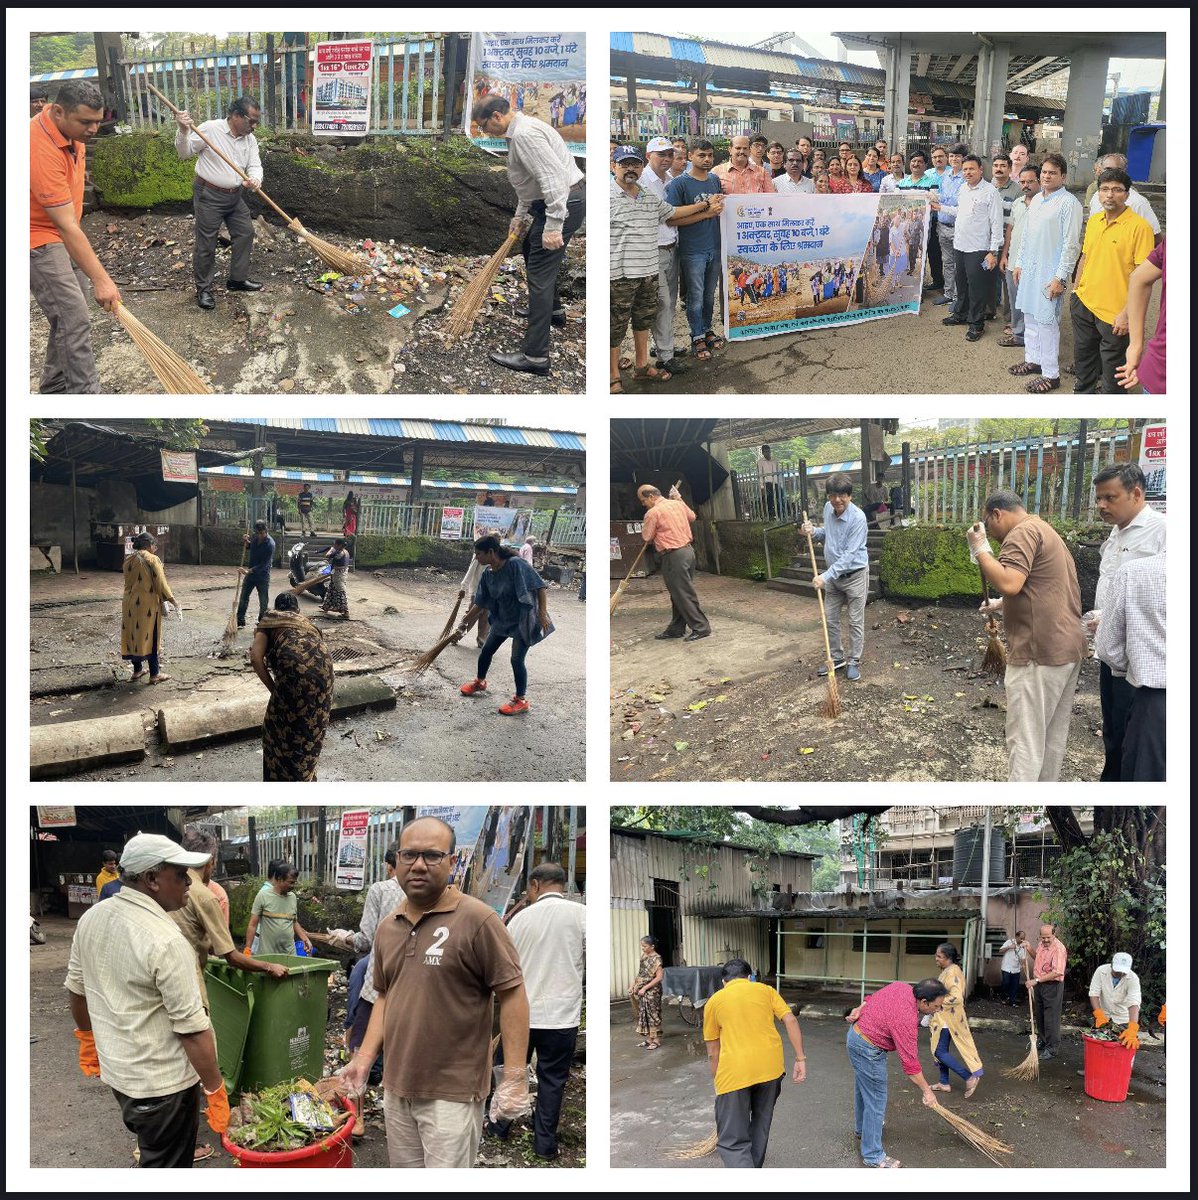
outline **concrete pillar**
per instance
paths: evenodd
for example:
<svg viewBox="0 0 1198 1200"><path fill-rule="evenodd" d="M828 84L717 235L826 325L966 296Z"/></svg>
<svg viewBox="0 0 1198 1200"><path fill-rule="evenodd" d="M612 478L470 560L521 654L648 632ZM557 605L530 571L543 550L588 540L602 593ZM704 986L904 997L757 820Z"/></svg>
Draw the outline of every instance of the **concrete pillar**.
<svg viewBox="0 0 1198 1200"><path fill-rule="evenodd" d="M629 142L635 142L638 137L638 130L639 126L637 114L637 82L631 70L626 81L626 91L628 114L628 121L625 139Z"/></svg>
<svg viewBox="0 0 1198 1200"><path fill-rule="evenodd" d="M1090 181L1101 138L1102 112L1110 56L1102 50L1084 49L1070 55L1070 73L1062 135L1062 152L1069 164L1066 185L1086 185Z"/></svg>
<svg viewBox="0 0 1198 1200"><path fill-rule="evenodd" d="M1149 172L1149 181L1153 183L1164 183L1166 179L1166 133L1160 133L1155 137L1153 152ZM1166 72L1163 67L1159 98L1156 121L1161 122L1166 122Z"/></svg>
<svg viewBox="0 0 1198 1200"><path fill-rule="evenodd" d="M1002 145L1002 121L1005 105L1006 81L1011 54L1010 44L1000 42L989 45L983 43L979 48L979 53L974 106L974 116L970 143L972 151L990 160Z"/></svg>
<svg viewBox="0 0 1198 1200"><path fill-rule="evenodd" d="M731 478L728 445L722 441L712 441L709 448L711 457L728 473L728 477L704 506L701 515L712 521L735 520L739 518L739 514L735 511L735 504Z"/></svg>
<svg viewBox="0 0 1198 1200"><path fill-rule="evenodd" d="M900 36L893 45L887 47L885 68L886 72L885 90L884 135L892 152L897 149L905 155L907 142L907 120L910 103L910 65L911 45L907 39Z"/></svg>

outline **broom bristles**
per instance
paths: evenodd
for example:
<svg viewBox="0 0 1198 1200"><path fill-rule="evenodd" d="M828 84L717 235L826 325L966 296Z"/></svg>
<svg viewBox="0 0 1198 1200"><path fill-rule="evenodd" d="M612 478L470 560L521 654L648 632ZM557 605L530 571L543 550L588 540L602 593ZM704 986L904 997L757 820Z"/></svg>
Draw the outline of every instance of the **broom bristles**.
<svg viewBox="0 0 1198 1200"><path fill-rule="evenodd" d="M820 709L820 715L828 719L836 719L841 711L841 705L833 663L830 660L827 664L828 668L826 697Z"/></svg>
<svg viewBox="0 0 1198 1200"><path fill-rule="evenodd" d="M718 1133L713 1131L708 1137L701 1141L668 1152L667 1157L676 1161L690 1160L707 1156L712 1154L716 1151L718 1143Z"/></svg>
<svg viewBox="0 0 1198 1200"><path fill-rule="evenodd" d="M211 394L211 390L197 372L178 354L152 332L122 304L117 304L115 315L134 343L168 394Z"/></svg>
<svg viewBox="0 0 1198 1200"><path fill-rule="evenodd" d="M999 637L996 623L992 620L986 624L986 630L989 636L989 641L982 663L982 669L984 673L1000 676L1004 674L1007 660L1006 650Z"/></svg>
<svg viewBox="0 0 1198 1200"><path fill-rule="evenodd" d="M356 256L340 249L340 248L304 230L299 234L324 262L343 275L354 277L364 274L368 268L366 263Z"/></svg>
<svg viewBox="0 0 1198 1200"><path fill-rule="evenodd" d="M1003 1070L1004 1076L1026 1082L1039 1079L1039 1056L1036 1043L1036 1036L1034 1032L1030 1037L1030 1047L1028 1055L1017 1066Z"/></svg>
<svg viewBox="0 0 1198 1200"><path fill-rule="evenodd" d="M459 613L463 598L459 596L447 621L441 632L441 638L445 638L452 632Z"/></svg>
<svg viewBox="0 0 1198 1200"><path fill-rule="evenodd" d="M515 236L509 233L503 244L466 286L457 301L446 327L447 334L450 340L456 340L469 334L495 277L515 242Z"/></svg>
<svg viewBox="0 0 1198 1200"><path fill-rule="evenodd" d="M413 674L419 675L424 673L432 664L442 651L457 640L456 632L439 639L435 645L415 660L412 669Z"/></svg>
<svg viewBox="0 0 1198 1200"><path fill-rule="evenodd" d="M933 1108L963 1139L997 1165L1002 1166L1002 1162L996 1155L1013 1153L1014 1148L984 1131L963 1117L937 1103Z"/></svg>

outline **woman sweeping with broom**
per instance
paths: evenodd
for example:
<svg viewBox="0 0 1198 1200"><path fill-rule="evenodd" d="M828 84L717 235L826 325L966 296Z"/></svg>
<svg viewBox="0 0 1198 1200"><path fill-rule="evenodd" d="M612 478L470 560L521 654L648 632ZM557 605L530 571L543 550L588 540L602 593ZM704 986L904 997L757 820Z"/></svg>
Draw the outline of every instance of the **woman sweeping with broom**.
<svg viewBox="0 0 1198 1200"><path fill-rule="evenodd" d="M938 979L948 991L943 1007L928 1018L933 1055L939 1065L940 1083L932 1085L932 1091L951 1092L950 1072L957 1074L965 1081L964 1097L969 1098L975 1093L983 1073L982 1064L974 1043L965 1012L965 978L961 968L959 952L951 943L939 944L935 953L935 963L942 969ZM955 1045L960 1060L952 1053Z"/></svg>
<svg viewBox="0 0 1198 1200"><path fill-rule="evenodd" d="M171 606L177 604L167 581L161 560L156 555L157 543L150 533L143 532L133 539L133 552L125 558L123 566L124 586L121 632L121 656L133 665L132 682L146 677L148 665L149 682L154 685L171 677L161 672L159 660L162 646L162 623Z"/></svg>
<svg viewBox="0 0 1198 1200"><path fill-rule="evenodd" d="M497 710L504 715L528 713L526 658L529 648L544 639L554 628L547 612L547 585L540 575L511 548L503 546L496 535L488 535L475 541L475 557L479 564L489 569L482 574L471 607L457 628L455 640L459 640L484 609L490 620L489 635L480 652L476 677L460 688L463 696L479 695L487 690L486 678L493 656L505 640L512 639L511 661L516 690L512 698Z"/></svg>

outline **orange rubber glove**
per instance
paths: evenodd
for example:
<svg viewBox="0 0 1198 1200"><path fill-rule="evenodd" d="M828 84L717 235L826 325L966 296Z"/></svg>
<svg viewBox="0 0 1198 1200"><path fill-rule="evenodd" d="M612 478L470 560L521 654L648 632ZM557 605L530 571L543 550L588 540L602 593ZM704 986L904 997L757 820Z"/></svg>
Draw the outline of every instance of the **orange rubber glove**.
<svg viewBox="0 0 1198 1200"><path fill-rule="evenodd" d="M1095 1028L1099 1029L1106 1025L1110 1019L1101 1008L1095 1008L1093 1012Z"/></svg>
<svg viewBox="0 0 1198 1200"><path fill-rule="evenodd" d="M1119 1041L1128 1049L1134 1051L1140 1048L1138 1037L1139 1026L1138 1022L1130 1021L1123 1032L1119 1036Z"/></svg>
<svg viewBox="0 0 1198 1200"><path fill-rule="evenodd" d="M231 1114L229 1102L224 1082L214 1093L204 1092L208 1100L208 1106L205 1113L209 1128L214 1132L221 1134L227 1130Z"/></svg>
<svg viewBox="0 0 1198 1200"><path fill-rule="evenodd" d="M99 1078L101 1072L93 1032L75 1029L74 1036L80 1041L79 1058L79 1063L82 1073L86 1076Z"/></svg>
<svg viewBox="0 0 1198 1200"><path fill-rule="evenodd" d="M1160 1025L1166 1025L1166 1005L1163 1003L1157 1019Z"/></svg>

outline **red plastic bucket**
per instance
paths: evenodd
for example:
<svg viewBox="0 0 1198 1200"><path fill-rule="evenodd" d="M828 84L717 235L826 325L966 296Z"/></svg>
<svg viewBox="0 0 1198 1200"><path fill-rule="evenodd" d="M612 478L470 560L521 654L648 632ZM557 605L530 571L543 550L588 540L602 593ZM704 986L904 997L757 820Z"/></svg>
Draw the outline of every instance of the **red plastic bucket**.
<svg viewBox="0 0 1198 1200"><path fill-rule="evenodd" d="M347 1101L341 1101L341 1106L349 1110L351 1115L340 1128L319 1142L296 1150L268 1152L249 1149L232 1143L224 1133L221 1137L223 1148L237 1161L237 1165L244 1168L337 1168L348 1169L353 1167L351 1135L357 1118L355 1111Z"/></svg>
<svg viewBox="0 0 1198 1200"><path fill-rule="evenodd" d="M1123 1102L1127 1097L1135 1051L1128 1049L1119 1042L1097 1039L1084 1034L1084 1092L1092 1098L1109 1102Z"/></svg>

